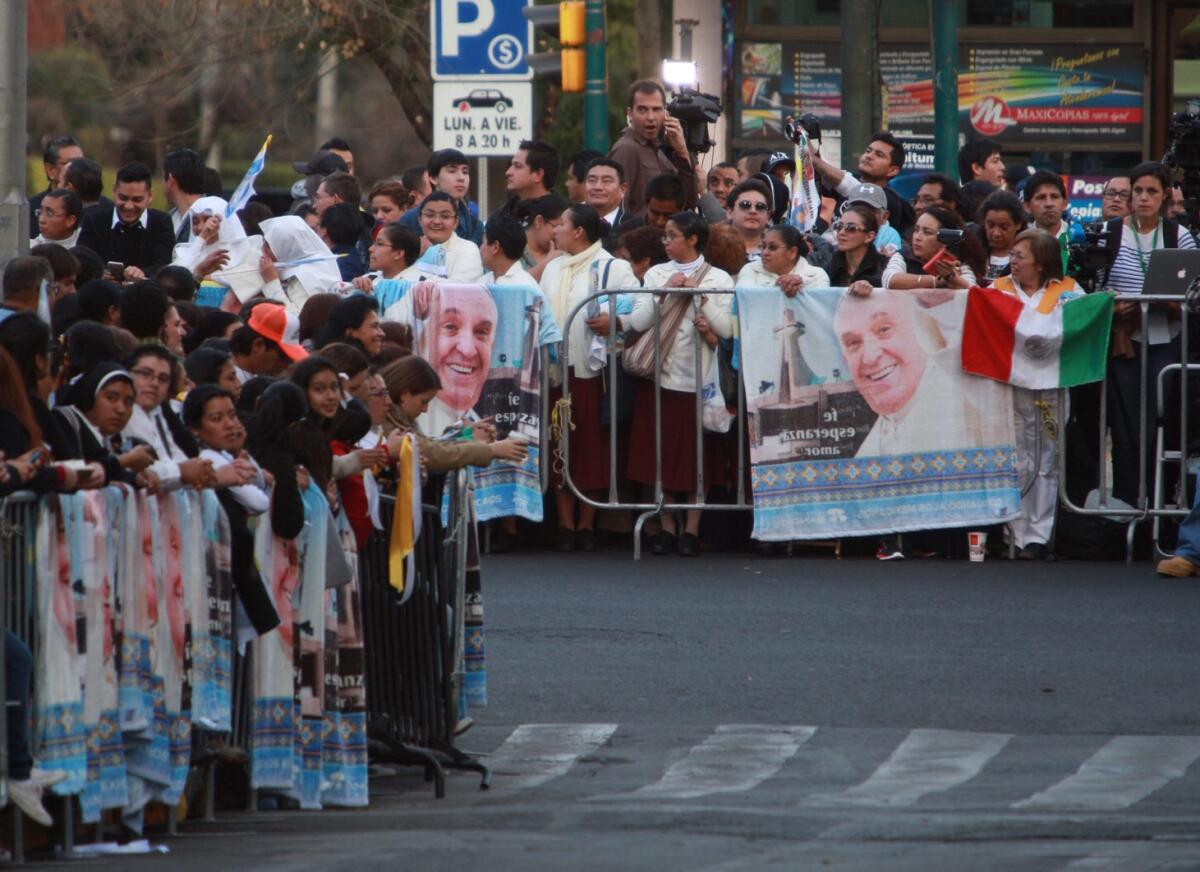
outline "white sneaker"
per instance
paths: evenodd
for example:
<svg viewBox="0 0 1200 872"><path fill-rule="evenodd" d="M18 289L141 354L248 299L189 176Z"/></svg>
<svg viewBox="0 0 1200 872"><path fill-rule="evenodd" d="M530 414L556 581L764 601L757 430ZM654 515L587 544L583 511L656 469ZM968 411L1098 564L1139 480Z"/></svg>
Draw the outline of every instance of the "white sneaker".
<svg viewBox="0 0 1200 872"><path fill-rule="evenodd" d="M66 780L69 773L58 770L47 770L41 769L35 766L31 769L30 781L38 785L43 788L47 788Z"/></svg>
<svg viewBox="0 0 1200 872"><path fill-rule="evenodd" d="M9 779L7 783L7 790L9 798L23 813L42 826L49 827L53 826L53 821L49 813L41 803L41 787L30 779L20 781Z"/></svg>

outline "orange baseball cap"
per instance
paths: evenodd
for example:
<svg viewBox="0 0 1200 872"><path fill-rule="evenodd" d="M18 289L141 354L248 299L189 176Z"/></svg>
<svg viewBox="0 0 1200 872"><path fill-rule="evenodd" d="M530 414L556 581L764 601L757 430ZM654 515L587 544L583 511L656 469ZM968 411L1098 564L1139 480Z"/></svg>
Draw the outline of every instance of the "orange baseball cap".
<svg viewBox="0 0 1200 872"><path fill-rule="evenodd" d="M275 342L292 361L300 361L309 357L308 353L299 343L299 319L281 304L263 303L253 308L247 325L262 337Z"/></svg>

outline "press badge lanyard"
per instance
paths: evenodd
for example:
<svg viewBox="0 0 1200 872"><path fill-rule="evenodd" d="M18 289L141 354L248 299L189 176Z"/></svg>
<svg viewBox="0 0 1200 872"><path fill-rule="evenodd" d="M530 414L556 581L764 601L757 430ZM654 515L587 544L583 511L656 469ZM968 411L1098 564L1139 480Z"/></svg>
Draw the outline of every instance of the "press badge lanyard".
<svg viewBox="0 0 1200 872"><path fill-rule="evenodd" d="M1140 236L1136 222L1136 217L1131 220L1131 227L1134 231L1134 237L1137 250L1140 268L1144 279L1147 272L1147 261L1149 255L1143 252L1140 241ZM1156 224L1150 248L1150 253L1157 249L1159 234L1162 224L1161 220Z"/></svg>

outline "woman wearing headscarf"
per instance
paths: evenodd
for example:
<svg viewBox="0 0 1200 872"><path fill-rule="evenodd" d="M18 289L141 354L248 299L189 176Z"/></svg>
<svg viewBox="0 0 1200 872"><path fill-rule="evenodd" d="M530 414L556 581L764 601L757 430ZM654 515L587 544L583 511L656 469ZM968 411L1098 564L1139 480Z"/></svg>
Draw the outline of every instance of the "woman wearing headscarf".
<svg viewBox="0 0 1200 872"><path fill-rule="evenodd" d="M342 281L335 256L305 220L293 215L267 219L260 224L264 237L263 256L260 269L264 284L262 292L269 299L282 303L294 314L298 315L306 300L316 294L328 292Z"/></svg>
<svg viewBox="0 0 1200 872"><path fill-rule="evenodd" d="M26 460L40 465L25 486L39 492L103 486L105 475L99 464L90 464L86 471L73 469L59 462L82 458L79 440L70 426L52 412L47 404L55 383L50 361L50 331L42 320L32 313L18 313L0 322L0 347L10 355L28 403L31 419L21 413L18 400L0 404L0 422L0 448L9 460L21 458L34 451L41 451L40 455ZM15 419L10 426L7 415Z"/></svg>
<svg viewBox="0 0 1200 872"><path fill-rule="evenodd" d="M103 362L93 366L70 387L68 394L70 405L54 411L78 433L83 459L101 464L108 483L124 482L141 486L154 483L141 475L156 459L152 449L143 442L133 446L121 435L132 415L135 391L131 374L116 362Z"/></svg>
<svg viewBox="0 0 1200 872"><path fill-rule="evenodd" d="M201 281L208 279L230 288L240 302L250 299L262 290L264 279L259 270L263 239L258 236L248 237L241 223L236 217L226 218L227 202L219 197L208 196L201 198L194 203L189 213L192 229L191 240L174 246L173 264L186 267Z"/></svg>

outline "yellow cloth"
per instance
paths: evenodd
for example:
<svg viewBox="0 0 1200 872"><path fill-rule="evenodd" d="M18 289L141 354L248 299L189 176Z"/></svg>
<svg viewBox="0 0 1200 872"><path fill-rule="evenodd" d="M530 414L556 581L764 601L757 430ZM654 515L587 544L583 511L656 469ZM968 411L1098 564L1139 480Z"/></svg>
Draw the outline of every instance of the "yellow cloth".
<svg viewBox="0 0 1200 872"><path fill-rule="evenodd" d="M569 300L573 284L580 272L587 269L603 247L601 241L597 241L584 250L574 255L564 255L561 259L562 263L557 285L550 296L551 307L556 321L559 325L565 325L569 309Z"/></svg>
<svg viewBox="0 0 1200 872"><path fill-rule="evenodd" d="M397 486L390 538L389 557L389 583L400 593L405 593L411 573L406 572L406 560L411 568L416 536L414 505L414 441L411 435L406 436L401 444L397 466Z"/></svg>
<svg viewBox="0 0 1200 872"><path fill-rule="evenodd" d="M1078 286L1074 280L1070 278L1052 279L1047 283L1044 294L1037 307L1037 311L1042 314L1048 314L1054 311L1062 294L1071 291L1078 290ZM1016 295L1016 289L1011 276L1002 276L994 281L992 287L1012 295Z"/></svg>

